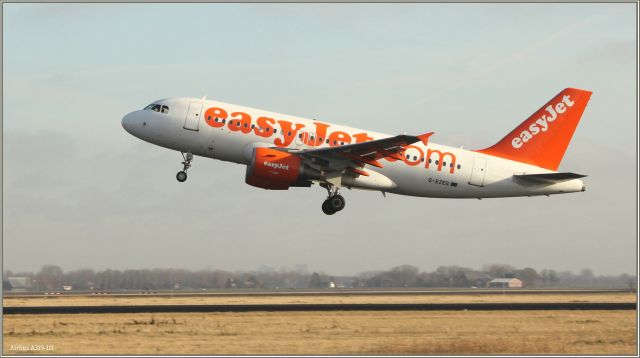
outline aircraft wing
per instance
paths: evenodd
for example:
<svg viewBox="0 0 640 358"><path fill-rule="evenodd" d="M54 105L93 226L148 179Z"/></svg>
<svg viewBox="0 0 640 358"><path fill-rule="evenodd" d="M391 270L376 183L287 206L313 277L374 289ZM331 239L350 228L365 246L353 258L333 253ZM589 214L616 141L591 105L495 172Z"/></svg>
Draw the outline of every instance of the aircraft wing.
<svg viewBox="0 0 640 358"><path fill-rule="evenodd" d="M340 171L345 169L349 169L356 174L369 175L365 172L357 169L355 166L362 167L366 164L382 168L384 166L377 160L388 157L400 160L404 159L401 154L403 147L420 141L426 145L433 132L429 132L421 135L414 136L405 134L376 140L333 147L303 150L294 152L306 161L324 171Z"/></svg>

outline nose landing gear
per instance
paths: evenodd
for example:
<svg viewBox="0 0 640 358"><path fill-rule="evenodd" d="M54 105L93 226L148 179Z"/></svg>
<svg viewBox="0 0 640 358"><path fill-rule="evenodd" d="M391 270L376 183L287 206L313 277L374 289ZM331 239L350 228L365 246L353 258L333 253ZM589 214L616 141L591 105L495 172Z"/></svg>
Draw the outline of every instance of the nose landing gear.
<svg viewBox="0 0 640 358"><path fill-rule="evenodd" d="M322 211L328 215L332 215L341 210L344 209L346 203L344 198L340 195L337 187L332 185L327 185L328 197L322 204Z"/></svg>
<svg viewBox="0 0 640 358"><path fill-rule="evenodd" d="M176 178L179 182L183 182L187 180L187 171L190 166L193 159L193 154L191 153L181 153L183 157L184 161L180 164L183 164L183 170L177 173Z"/></svg>

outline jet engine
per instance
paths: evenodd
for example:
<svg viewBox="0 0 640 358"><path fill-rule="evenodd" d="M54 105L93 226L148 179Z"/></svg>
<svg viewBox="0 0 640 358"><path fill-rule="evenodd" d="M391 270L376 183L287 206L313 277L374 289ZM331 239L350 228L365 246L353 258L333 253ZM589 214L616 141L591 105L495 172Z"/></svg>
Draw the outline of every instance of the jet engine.
<svg viewBox="0 0 640 358"><path fill-rule="evenodd" d="M288 190L290 187L311 186L311 179L319 178L319 173L312 169L304 166L300 157L286 152L268 148L258 147L254 149L251 161L247 166L245 182L250 185L266 189L277 190Z"/></svg>

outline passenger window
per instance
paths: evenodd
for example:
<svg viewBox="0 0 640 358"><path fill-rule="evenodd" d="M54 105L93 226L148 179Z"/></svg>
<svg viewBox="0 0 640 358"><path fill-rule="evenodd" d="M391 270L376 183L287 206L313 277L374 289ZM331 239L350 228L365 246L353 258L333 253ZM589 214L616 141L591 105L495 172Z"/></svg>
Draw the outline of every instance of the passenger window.
<svg viewBox="0 0 640 358"><path fill-rule="evenodd" d="M457 169L461 169L461 165L459 163L457 166Z"/></svg>

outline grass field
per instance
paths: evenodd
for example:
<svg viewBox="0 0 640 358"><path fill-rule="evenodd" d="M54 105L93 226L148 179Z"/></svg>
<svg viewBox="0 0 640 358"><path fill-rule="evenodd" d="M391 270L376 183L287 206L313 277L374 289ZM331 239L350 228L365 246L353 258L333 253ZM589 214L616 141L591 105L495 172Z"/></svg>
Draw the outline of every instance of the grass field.
<svg viewBox="0 0 640 358"><path fill-rule="evenodd" d="M353 303L447 303L518 302L635 302L636 298L635 293L612 293L585 294L572 293L560 294L493 294L419 295L327 295L305 296L278 296L274 295L256 296L223 296L219 295L175 296L119 296L115 295L103 296L46 296L30 298L20 297L4 297L3 306L33 306L124 305L200 304L274 304Z"/></svg>
<svg viewBox="0 0 640 358"><path fill-rule="evenodd" d="M3 354L192 354L477 354L583 354L636 355L636 311L439 311L412 311L406 312L272 312L250 313L101 314L51 315L7 315L3 317ZM17 346L29 348L32 344L52 348L46 351L16 351Z"/></svg>
<svg viewBox="0 0 640 358"><path fill-rule="evenodd" d="M374 311L368 312L268 312L234 313L92 314L56 315L3 315L3 354L310 354L581 354L634 355L636 351L636 311L416 311L410 312ZM228 296L212 295L178 296L82 296L4 297L3 306L130 305L194 304L397 303L534 302L636 302L634 293L594 293L582 294L569 292L560 294L511 294L403 295ZM46 350L31 350L32 345Z"/></svg>

